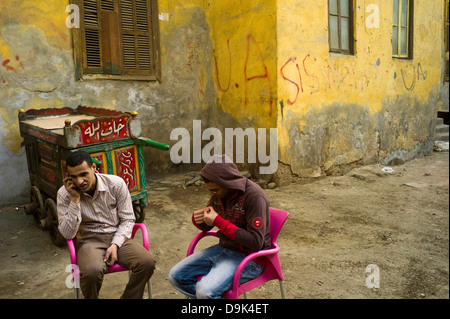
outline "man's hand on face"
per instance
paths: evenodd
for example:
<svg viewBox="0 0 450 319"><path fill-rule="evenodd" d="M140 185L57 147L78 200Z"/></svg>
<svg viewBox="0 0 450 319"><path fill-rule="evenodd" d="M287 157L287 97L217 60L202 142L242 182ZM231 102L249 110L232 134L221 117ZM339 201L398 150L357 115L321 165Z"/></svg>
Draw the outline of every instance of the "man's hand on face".
<svg viewBox="0 0 450 319"><path fill-rule="evenodd" d="M209 226L213 226L214 221L215 219L218 215L213 208L214 207L208 206L204 211L204 216L203 218L205 223Z"/></svg>
<svg viewBox="0 0 450 319"><path fill-rule="evenodd" d="M117 252L118 246L115 244L111 244L111 246L107 249L105 254L104 261L108 267L112 266L113 265L117 262L118 258L117 257Z"/></svg>
<svg viewBox="0 0 450 319"><path fill-rule="evenodd" d="M79 202L79 201L81 194L80 190L78 188L72 180L72 178L70 177L66 177L65 179L64 177L63 183L67 192L71 195L73 200L77 202Z"/></svg>

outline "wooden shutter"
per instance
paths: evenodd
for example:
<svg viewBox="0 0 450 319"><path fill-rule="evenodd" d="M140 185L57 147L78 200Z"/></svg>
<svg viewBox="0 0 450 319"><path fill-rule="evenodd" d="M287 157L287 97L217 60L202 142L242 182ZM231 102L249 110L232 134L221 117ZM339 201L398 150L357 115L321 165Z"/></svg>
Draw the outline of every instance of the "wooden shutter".
<svg viewBox="0 0 450 319"><path fill-rule="evenodd" d="M99 73L102 71L101 46L100 32L101 30L100 26L99 7L99 0L83 0L83 8L84 32L83 36L84 40L84 54L86 58L84 62L85 68L87 73Z"/></svg>
<svg viewBox="0 0 450 319"><path fill-rule="evenodd" d="M77 80L84 75L93 75L86 78L95 78L160 80L159 41L159 29L157 11L157 0L70 0L79 6L82 17L81 21L82 25L80 30L74 30L74 49L77 68Z"/></svg>
<svg viewBox="0 0 450 319"><path fill-rule="evenodd" d="M152 67L153 51L151 45L152 34L151 31L151 6L149 0L121 0L121 10L120 20L122 32L122 43L123 65L123 70L124 74L146 74L153 73Z"/></svg>
<svg viewBox="0 0 450 319"><path fill-rule="evenodd" d="M103 70L103 74L121 74L120 40L119 33L119 24L118 15L114 8L114 0L101 0L101 7L102 9L101 13L102 29L101 27L102 43L101 41L102 48Z"/></svg>

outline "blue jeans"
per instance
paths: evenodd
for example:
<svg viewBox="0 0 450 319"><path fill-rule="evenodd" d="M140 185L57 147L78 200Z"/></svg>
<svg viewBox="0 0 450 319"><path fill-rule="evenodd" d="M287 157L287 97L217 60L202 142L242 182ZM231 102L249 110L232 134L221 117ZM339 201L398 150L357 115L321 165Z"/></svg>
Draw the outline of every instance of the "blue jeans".
<svg viewBox="0 0 450 319"><path fill-rule="evenodd" d="M242 254L223 247L218 244L193 254L189 256L172 268L169 274L169 280L174 287L181 292L189 297L201 299L220 299L223 293L231 289L234 275L237 268L246 256ZM264 267L252 261L247 264L243 271L239 282L243 283L255 278L261 274ZM197 278L204 276L199 282Z"/></svg>

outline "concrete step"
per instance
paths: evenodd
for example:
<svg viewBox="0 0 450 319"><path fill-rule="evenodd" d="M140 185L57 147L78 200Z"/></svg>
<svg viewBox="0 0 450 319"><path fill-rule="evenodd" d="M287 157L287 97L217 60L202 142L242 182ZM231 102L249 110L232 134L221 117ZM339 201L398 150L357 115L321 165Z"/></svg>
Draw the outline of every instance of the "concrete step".
<svg viewBox="0 0 450 319"><path fill-rule="evenodd" d="M435 140L438 141L443 141L448 142L449 140L449 125L445 124L443 119L438 117L436 121L436 128L435 132L436 132Z"/></svg>
<svg viewBox="0 0 450 319"><path fill-rule="evenodd" d="M436 124L436 131L435 140L438 141L449 141L449 125L442 124L438 124L437 126Z"/></svg>
<svg viewBox="0 0 450 319"><path fill-rule="evenodd" d="M446 135L440 135L442 136L436 135L435 137L435 141L440 141L449 142L449 136L448 134Z"/></svg>
<svg viewBox="0 0 450 319"><path fill-rule="evenodd" d="M437 126L436 124L436 133L447 133L448 135L449 131L449 125L442 124L438 124Z"/></svg>

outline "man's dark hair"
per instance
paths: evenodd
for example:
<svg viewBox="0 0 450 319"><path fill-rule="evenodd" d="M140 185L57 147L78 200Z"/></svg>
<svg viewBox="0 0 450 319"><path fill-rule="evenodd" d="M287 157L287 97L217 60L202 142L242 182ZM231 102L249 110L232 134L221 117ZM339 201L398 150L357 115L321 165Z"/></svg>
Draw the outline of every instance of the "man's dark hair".
<svg viewBox="0 0 450 319"><path fill-rule="evenodd" d="M73 152L67 157L66 162L66 166L74 167L80 165L84 162L86 162L90 168L92 166L93 162L91 157L90 154L85 151L81 150L78 151Z"/></svg>

